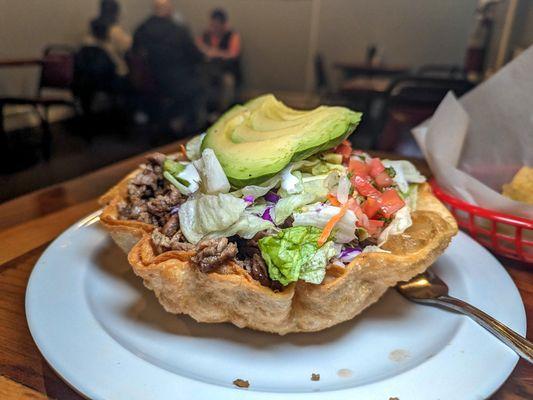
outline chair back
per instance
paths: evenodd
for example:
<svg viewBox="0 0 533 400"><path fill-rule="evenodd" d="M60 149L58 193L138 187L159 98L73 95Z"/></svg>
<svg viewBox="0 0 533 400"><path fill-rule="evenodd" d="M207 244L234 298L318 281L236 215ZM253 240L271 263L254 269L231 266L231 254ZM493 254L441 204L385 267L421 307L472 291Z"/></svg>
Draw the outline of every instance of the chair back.
<svg viewBox="0 0 533 400"><path fill-rule="evenodd" d="M68 46L62 45L52 45L45 48L43 55L41 66L41 74L39 84L39 93L46 88L70 89L73 81L74 71L74 49Z"/></svg>
<svg viewBox="0 0 533 400"><path fill-rule="evenodd" d="M415 76L403 76L392 81L387 90L386 97L388 107L399 105L432 107L436 108L440 103L446 94L450 91L454 92L457 97L461 96L472 88L474 85L466 79L456 79L428 77L413 75Z"/></svg>
<svg viewBox="0 0 533 400"><path fill-rule="evenodd" d="M456 96L460 97L475 85L464 79L455 79L428 77L416 75L410 75L397 78L391 82L386 92L386 98L376 133L373 138L372 148L384 151L395 151L402 132L419 124L431 116L446 94L450 91L454 92Z"/></svg>

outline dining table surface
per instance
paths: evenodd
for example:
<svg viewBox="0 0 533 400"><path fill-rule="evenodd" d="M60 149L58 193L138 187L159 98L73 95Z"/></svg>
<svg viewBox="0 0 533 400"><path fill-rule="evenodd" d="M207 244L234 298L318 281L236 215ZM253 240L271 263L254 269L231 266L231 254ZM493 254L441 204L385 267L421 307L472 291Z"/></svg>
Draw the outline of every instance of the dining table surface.
<svg viewBox="0 0 533 400"><path fill-rule="evenodd" d="M35 264L48 245L63 231L78 220L99 208L98 197L116 182L143 161L145 153L118 162L82 176L48 187L0 204L0 396L1 400L20 399L83 399L83 397L65 383L53 370L40 353L30 334L25 314L25 293L29 277ZM533 365L521 360L503 386L490 398L496 400L520 400L533 399ZM533 266L499 257L499 261L505 266L519 290L526 309L528 324L528 338L533 340ZM153 150L167 153L176 152L181 142L177 141ZM424 160L412 160L423 173L430 174ZM392 154L374 153L381 157L400 158Z"/></svg>
<svg viewBox="0 0 533 400"><path fill-rule="evenodd" d="M38 66L42 63L42 59L41 58L31 57L27 57L25 58L12 58L0 59L0 68L17 67L21 67Z"/></svg>

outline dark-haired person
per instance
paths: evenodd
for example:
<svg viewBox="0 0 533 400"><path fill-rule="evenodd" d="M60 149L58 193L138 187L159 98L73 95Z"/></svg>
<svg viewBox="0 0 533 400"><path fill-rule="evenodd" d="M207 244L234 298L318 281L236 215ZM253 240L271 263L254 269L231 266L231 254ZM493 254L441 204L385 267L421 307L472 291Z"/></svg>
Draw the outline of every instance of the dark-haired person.
<svg viewBox="0 0 533 400"><path fill-rule="evenodd" d="M128 72L128 68L125 60L125 56L132 44L132 37L126 30L119 25L120 7L119 3L114 0L102 0L100 3L100 12L98 16L90 22L90 33L85 41L85 45L95 45L100 47L106 51L116 66L116 71L119 76L125 76ZM95 35L95 29L101 33Z"/></svg>
<svg viewBox="0 0 533 400"><path fill-rule="evenodd" d="M235 96L235 89L240 85L241 81L240 56L241 56L241 39L240 34L229 28L227 13L222 9L216 8L210 14L209 27L196 41L198 47L202 52L206 58L209 64L208 71L210 83L218 89L218 106L221 111L225 110L233 101Z"/></svg>
<svg viewBox="0 0 533 400"><path fill-rule="evenodd" d="M176 22L173 5L170 0L153 0L153 14L144 21L135 31L132 52L134 57L141 58L143 63L147 68L150 79L154 81L157 92L164 97L172 99L176 105L176 110L182 113L186 119L186 124L193 126L199 123L200 115L203 111L202 99L203 93L198 75L198 67L202 61L202 55L195 45L193 38L185 25Z"/></svg>

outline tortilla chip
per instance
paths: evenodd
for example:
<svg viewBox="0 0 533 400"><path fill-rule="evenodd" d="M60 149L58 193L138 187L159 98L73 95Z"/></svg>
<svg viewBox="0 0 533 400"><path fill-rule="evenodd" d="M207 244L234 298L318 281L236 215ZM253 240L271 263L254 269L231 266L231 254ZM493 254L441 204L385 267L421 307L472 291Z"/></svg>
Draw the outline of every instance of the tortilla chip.
<svg viewBox="0 0 533 400"><path fill-rule="evenodd" d="M519 170L513 178L511 182L503 185L503 190L502 194L507 197L511 199L529 204L533 204L533 168L525 166Z"/></svg>

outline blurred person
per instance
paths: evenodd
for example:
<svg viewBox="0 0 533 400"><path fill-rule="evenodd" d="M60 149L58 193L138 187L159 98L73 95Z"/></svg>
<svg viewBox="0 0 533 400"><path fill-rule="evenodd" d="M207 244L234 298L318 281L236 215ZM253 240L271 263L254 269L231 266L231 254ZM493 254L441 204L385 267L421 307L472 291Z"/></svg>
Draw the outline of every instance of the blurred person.
<svg viewBox="0 0 533 400"><path fill-rule="evenodd" d="M116 73L120 76L125 76L128 72L128 68L125 57L132 44L132 37L126 30L119 25L120 5L114 0L101 0L100 5L100 11L98 16L90 22L90 35L84 40L84 44L88 46L97 46L106 51L116 67Z"/></svg>
<svg viewBox="0 0 533 400"><path fill-rule="evenodd" d="M198 67L202 60L202 55L197 48L189 31L185 25L176 23L174 8L170 0L153 0L153 14L149 17L135 30L132 49L133 56L141 58L148 71L146 79L154 83L155 89L159 94L174 101L177 110L181 111L190 127L199 124L199 113L202 109L202 90L198 74Z"/></svg>
<svg viewBox="0 0 533 400"><path fill-rule="evenodd" d="M208 74L210 82L218 93L215 94L220 112L228 108L234 100L236 88L240 86L241 78L240 58L241 54L241 39L239 33L229 28L227 14L223 9L217 8L210 13L209 27L201 36L196 39L197 46L202 51L208 62Z"/></svg>

